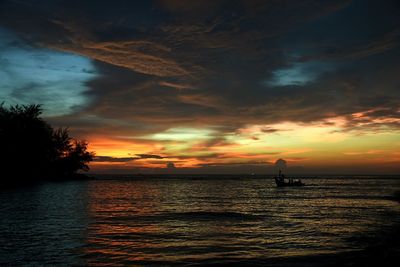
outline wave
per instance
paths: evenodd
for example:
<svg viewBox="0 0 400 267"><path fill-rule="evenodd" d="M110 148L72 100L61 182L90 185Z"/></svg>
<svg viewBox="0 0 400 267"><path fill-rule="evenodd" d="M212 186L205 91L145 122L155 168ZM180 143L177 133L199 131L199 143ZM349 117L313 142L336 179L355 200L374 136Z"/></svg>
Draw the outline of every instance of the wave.
<svg viewBox="0 0 400 267"><path fill-rule="evenodd" d="M104 220L121 221L137 220L144 221L157 221L172 220L195 221L223 221L227 220L236 221L250 221L259 220L263 219L264 215L258 215L246 213L234 212L203 211L190 211L186 212L179 212L163 213L159 213L144 215L138 215L116 216L103 218Z"/></svg>
<svg viewBox="0 0 400 267"><path fill-rule="evenodd" d="M212 220L216 219L245 220L250 220L259 219L260 215L256 215L252 214L235 212L224 212L204 211L190 211L192 212L187 212L173 213L169 215L174 217L181 218L186 218L186 217L194 219L206 220L210 219Z"/></svg>

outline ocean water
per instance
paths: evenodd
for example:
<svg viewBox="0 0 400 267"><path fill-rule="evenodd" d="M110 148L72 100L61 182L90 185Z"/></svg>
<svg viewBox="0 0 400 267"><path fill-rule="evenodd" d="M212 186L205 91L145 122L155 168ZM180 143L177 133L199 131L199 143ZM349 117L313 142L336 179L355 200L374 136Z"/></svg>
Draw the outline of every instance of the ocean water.
<svg viewBox="0 0 400 267"><path fill-rule="evenodd" d="M228 177L168 178L146 177L132 180L109 176L108 179L54 183L45 183L35 186L0 191L0 265L25 266L60 265L64 266L79 265L106 266L135 265L204 265L213 264L242 265L263 265L292 266L296 259L315 259L319 255L332 256L364 249L400 224L400 203L391 198L400 188L400 181L394 177L337 177L304 179L308 186L296 188L276 188L272 179L263 179L259 177Z"/></svg>

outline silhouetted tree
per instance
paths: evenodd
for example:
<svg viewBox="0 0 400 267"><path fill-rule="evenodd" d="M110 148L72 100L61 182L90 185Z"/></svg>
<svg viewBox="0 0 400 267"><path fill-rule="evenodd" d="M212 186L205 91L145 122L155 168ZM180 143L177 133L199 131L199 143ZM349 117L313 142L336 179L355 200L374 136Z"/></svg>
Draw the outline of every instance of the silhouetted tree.
<svg viewBox="0 0 400 267"><path fill-rule="evenodd" d="M90 169L87 164L93 159L93 154L87 151L87 144L85 141L75 140L71 139L72 141L68 143L66 149L62 151L61 155L57 158L55 162L58 170L61 170L64 175L70 175L77 172L78 170L82 170L86 171Z"/></svg>
<svg viewBox="0 0 400 267"><path fill-rule="evenodd" d="M70 137L67 128L60 128L55 130L46 122L40 116L42 111L40 105L17 105L6 108L2 103L0 106L0 161L1 167L0 172L4 178L8 181L17 177L24 180L48 177L60 178L74 174L80 170L88 171L88 163L93 159L93 153L87 151L87 143L83 141L79 141Z"/></svg>

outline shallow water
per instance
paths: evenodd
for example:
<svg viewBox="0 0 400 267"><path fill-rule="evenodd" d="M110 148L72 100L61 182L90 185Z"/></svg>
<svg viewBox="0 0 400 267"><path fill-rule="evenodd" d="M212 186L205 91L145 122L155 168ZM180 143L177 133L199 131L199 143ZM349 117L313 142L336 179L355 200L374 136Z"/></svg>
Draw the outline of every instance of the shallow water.
<svg viewBox="0 0 400 267"><path fill-rule="evenodd" d="M354 178L350 177L306 180L307 186L299 188L276 188L272 179L225 177L221 180L216 177L206 179L168 179L146 178L133 180L119 179L42 184L33 187L9 190L0 192L0 264L20 265L138 265L213 264L237 262L247 259L254 264L274 259L278 262L289 258L323 254L332 254L361 249L368 245L366 241L400 223L400 210L399 203L390 199L394 192L400 190L400 180L381 178Z"/></svg>

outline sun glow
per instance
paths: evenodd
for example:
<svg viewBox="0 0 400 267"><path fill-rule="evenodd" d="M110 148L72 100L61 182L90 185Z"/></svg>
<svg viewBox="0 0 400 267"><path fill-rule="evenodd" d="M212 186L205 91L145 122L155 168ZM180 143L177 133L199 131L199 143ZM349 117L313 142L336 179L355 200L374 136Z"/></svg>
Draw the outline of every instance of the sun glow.
<svg viewBox="0 0 400 267"><path fill-rule="evenodd" d="M205 166L213 166L245 164L254 165L271 165L277 158L285 158L289 163L306 167L360 164L367 162L380 164L390 162L399 157L395 155L400 147L397 133L382 131L376 131L364 132L361 139L358 132L349 131L346 126L350 122L344 117L334 117L327 119L306 124L290 122L263 125L257 124L247 125L233 132L225 132L217 131L215 127L197 128L172 128L133 139L120 136L113 139L106 137L93 137L90 141L90 147L99 155L105 155L116 158L128 158L132 156L132 160L126 160L119 162L111 162L109 166L128 169L133 168L151 168L156 169L167 168L167 164L172 162L176 168L201 168ZM107 166L107 162L94 162L92 165L94 169L100 169ZM146 158L134 158L140 154L153 155ZM354 114L354 117L361 118L366 114Z"/></svg>

